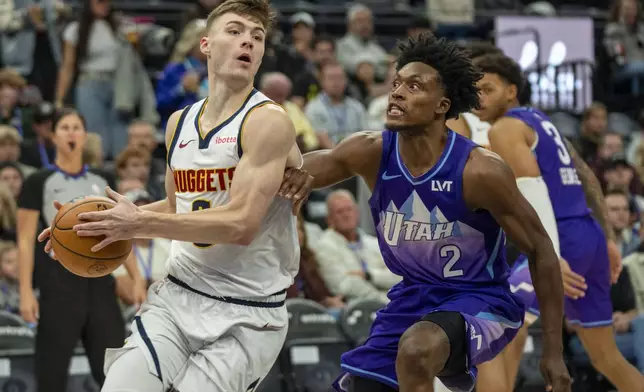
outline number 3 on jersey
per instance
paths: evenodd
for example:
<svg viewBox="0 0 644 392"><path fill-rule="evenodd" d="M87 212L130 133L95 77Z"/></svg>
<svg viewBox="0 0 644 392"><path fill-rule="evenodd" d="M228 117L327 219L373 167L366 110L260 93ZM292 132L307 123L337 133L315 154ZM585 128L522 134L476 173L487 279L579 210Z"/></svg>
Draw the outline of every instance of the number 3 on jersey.
<svg viewBox="0 0 644 392"><path fill-rule="evenodd" d="M572 160L563 140L558 130L555 125L548 121L543 121L541 124L542 128L552 137L557 147L558 152L558 156L560 160L563 165L570 165Z"/></svg>
<svg viewBox="0 0 644 392"><path fill-rule="evenodd" d="M192 211L197 211L201 210L208 209L211 207L211 202L207 200L199 199L193 201L192 206ZM207 248L212 246L212 244L207 244L193 243L193 245L199 248Z"/></svg>

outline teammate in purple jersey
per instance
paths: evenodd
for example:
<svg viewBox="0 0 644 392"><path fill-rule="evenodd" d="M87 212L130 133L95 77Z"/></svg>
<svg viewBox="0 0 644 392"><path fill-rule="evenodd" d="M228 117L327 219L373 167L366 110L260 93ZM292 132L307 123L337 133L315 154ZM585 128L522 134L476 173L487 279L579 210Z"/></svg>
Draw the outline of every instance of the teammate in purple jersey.
<svg viewBox="0 0 644 392"><path fill-rule="evenodd" d="M520 66L504 55L488 55L473 61L485 75L478 83L481 94L481 108L475 113L483 120L493 124L488 134L492 151L501 156L514 172L518 187L537 212L560 257L566 294L565 313L568 320L574 326L595 367L621 391L644 391L644 377L623 358L616 345L612 327L612 307L610 297L611 278L615 283L621 269L619 251L613 239L614 234L607 222L601 189L595 176L571 146L560 134L547 115L537 109L520 107L517 98L523 82ZM523 298L526 309L526 323L515 340L495 359L481 366L477 392L512 392L527 333L527 325L536 320L544 304L535 297L532 278L538 276L539 272L518 261L509 279L514 291Z"/></svg>
<svg viewBox="0 0 644 392"><path fill-rule="evenodd" d="M370 203L384 260L390 269L404 279L389 291L390 303L378 313L366 344L342 355L343 374L335 384L336 390L354 392L433 391L433 381L436 376L453 391L468 391L473 388L477 365L496 356L514 336L523 321L523 306L511 292L507 280L509 270L504 259L505 232L530 258L530 264L536 272L536 290L543 306L545 349L541 370L555 392L570 391L570 379L562 357L561 327L563 294L560 270L552 244L534 211L518 190L511 171L498 157L448 129L445 120L479 105L476 83L481 76L467 56L451 43L427 33L401 43L396 76L390 93L385 132L357 132L332 149L306 154L304 168L314 177L314 188L326 187L358 175L366 181L373 193ZM280 193L290 198L302 186L294 180L283 185Z"/></svg>

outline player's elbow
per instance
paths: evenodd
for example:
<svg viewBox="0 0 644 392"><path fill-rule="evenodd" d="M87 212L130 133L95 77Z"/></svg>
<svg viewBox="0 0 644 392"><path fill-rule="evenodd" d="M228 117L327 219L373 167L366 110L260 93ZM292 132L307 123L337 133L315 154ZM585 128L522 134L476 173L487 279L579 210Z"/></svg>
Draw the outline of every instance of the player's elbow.
<svg viewBox="0 0 644 392"><path fill-rule="evenodd" d="M238 218L233 223L231 232L232 236L231 241L233 244L247 246L253 242L259 231L261 222L254 217L248 216L245 214L239 214Z"/></svg>

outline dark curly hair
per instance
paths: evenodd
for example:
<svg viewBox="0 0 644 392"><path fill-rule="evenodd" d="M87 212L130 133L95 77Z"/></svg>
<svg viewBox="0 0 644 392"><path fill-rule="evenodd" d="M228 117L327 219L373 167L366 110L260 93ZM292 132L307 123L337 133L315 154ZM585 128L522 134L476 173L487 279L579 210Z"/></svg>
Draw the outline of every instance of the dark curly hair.
<svg viewBox="0 0 644 392"><path fill-rule="evenodd" d="M517 99L521 98L526 80L519 65L511 58L505 55L491 54L474 59L474 64L484 73L496 74L507 83L517 86Z"/></svg>
<svg viewBox="0 0 644 392"><path fill-rule="evenodd" d="M474 67L467 52L461 49L454 43L442 38L437 38L431 33L427 32L400 42L398 46L400 52L397 61L397 70L412 62L421 62L435 69L438 73L446 95L452 104L446 114L446 118L455 118L458 114L481 108L476 84L483 76L476 67Z"/></svg>

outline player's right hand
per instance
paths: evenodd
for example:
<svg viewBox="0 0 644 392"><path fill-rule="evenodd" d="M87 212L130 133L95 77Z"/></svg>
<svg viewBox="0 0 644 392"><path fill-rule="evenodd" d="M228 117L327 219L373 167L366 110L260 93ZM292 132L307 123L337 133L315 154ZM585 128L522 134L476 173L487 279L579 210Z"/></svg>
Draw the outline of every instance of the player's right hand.
<svg viewBox="0 0 644 392"><path fill-rule="evenodd" d="M20 294L20 312L21 316L27 323L31 323L36 324L39 318L39 304L32 289L28 292Z"/></svg>
<svg viewBox="0 0 644 392"><path fill-rule="evenodd" d="M565 295L571 298L576 299L580 298L585 296L585 291L587 288L584 277L574 272L570 267L566 260L560 258L560 265Z"/></svg>
<svg viewBox="0 0 644 392"><path fill-rule="evenodd" d="M51 234L51 227L47 227L38 235L37 240L40 242L47 240L44 251L48 254L55 260L57 260L55 255L53 249L50 238ZM54 201L53 204L56 210L59 210L63 206L59 201Z"/></svg>

